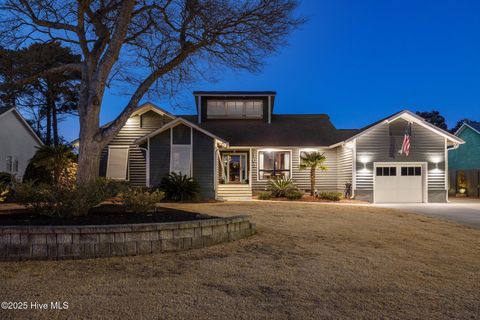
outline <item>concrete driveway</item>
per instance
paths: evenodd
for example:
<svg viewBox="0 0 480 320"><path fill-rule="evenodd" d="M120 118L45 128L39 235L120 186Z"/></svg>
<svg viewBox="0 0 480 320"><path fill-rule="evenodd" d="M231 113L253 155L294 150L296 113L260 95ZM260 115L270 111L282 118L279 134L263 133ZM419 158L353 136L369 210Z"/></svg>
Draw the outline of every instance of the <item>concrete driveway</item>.
<svg viewBox="0 0 480 320"><path fill-rule="evenodd" d="M415 213L431 217L448 220L469 226L475 228L480 229L480 201L476 200L466 201L465 200L461 201L454 200L449 203L439 204L376 204L373 206L388 208L392 208L402 210L402 211Z"/></svg>

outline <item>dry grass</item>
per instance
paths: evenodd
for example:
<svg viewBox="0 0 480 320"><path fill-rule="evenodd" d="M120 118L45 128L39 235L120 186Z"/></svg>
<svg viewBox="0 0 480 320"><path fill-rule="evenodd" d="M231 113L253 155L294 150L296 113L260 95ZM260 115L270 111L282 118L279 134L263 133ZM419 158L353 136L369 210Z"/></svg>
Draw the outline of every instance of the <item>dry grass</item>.
<svg viewBox="0 0 480 320"><path fill-rule="evenodd" d="M0 310L0 318L17 317L56 318L185 318L212 319L238 318L242 319L263 318L290 319L313 318L477 318L480 313L480 231L445 222L392 210L368 207L293 203L252 202L248 203L235 203L168 205L172 207L220 215L250 213L257 224L258 234L251 238L227 244L194 251L138 257L130 257L80 261L0 263L0 299L18 301L69 301L69 311L18 311L10 314Z"/></svg>

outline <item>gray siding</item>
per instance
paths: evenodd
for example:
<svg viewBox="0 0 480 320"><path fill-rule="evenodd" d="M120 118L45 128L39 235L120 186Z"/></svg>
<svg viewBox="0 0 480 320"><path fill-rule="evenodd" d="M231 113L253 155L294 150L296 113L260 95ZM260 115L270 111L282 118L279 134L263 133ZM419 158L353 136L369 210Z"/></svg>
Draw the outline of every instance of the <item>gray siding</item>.
<svg viewBox="0 0 480 320"><path fill-rule="evenodd" d="M109 145L114 146L129 146L128 177L132 186L146 186L146 155L144 151L134 145L134 141L140 138L154 130L159 128L171 119L152 111L148 111L140 116L132 116L115 137L110 141ZM99 176L106 176L106 171L108 155L108 145L102 153L100 161L100 169Z"/></svg>
<svg viewBox="0 0 480 320"><path fill-rule="evenodd" d="M353 149L349 148L345 146L341 146L336 148L337 154L337 191L343 193L345 189L345 184L348 182L352 182L353 162Z"/></svg>
<svg viewBox="0 0 480 320"><path fill-rule="evenodd" d="M316 187L320 192L327 191L337 191L337 151L334 149L325 149L319 148L319 152L324 152L327 160L325 164L329 170L325 171L317 170L316 177ZM300 156L301 148L282 148L282 150L291 151L292 159L292 178L298 187L303 190L309 190L310 188L309 168L304 170L300 169ZM259 148L252 148L252 189L255 191L264 190L267 185L267 181L262 181L258 180L258 167L257 160Z"/></svg>
<svg viewBox="0 0 480 320"><path fill-rule="evenodd" d="M168 175L170 171L170 139L171 130L166 130L158 134L150 139L150 185L154 186L160 184L162 178Z"/></svg>
<svg viewBox="0 0 480 320"><path fill-rule="evenodd" d="M191 144L191 128L185 125L181 124L172 128L172 133L173 135L172 140L172 144L189 145Z"/></svg>
<svg viewBox="0 0 480 320"><path fill-rule="evenodd" d="M213 199L215 198L214 167L214 139L196 130L193 130L193 176L200 185L201 198Z"/></svg>
<svg viewBox="0 0 480 320"><path fill-rule="evenodd" d="M444 138L433 132L415 123L412 124L410 156L406 157L398 152L401 148L404 133L408 123L404 119L399 119L390 124L382 124L376 128L356 139L356 189L355 194L357 198L371 201L373 197L373 162L428 162L428 173L427 177L429 198L433 202L437 202L443 197L443 202L446 202L445 169L445 142ZM438 169L435 163L438 162ZM395 136L390 136L391 132Z"/></svg>

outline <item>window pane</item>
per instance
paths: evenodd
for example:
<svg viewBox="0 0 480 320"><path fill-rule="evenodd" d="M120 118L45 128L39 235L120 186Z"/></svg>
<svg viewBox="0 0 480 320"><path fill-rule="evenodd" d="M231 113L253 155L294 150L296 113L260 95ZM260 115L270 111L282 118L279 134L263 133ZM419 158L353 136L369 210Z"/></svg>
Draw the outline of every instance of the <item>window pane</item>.
<svg viewBox="0 0 480 320"><path fill-rule="evenodd" d="M259 169L262 170L272 170L273 172L274 166L274 152L270 152L263 151L259 152L259 154L260 159L259 160Z"/></svg>
<svg viewBox="0 0 480 320"><path fill-rule="evenodd" d="M402 176L406 176L408 175L408 171L407 167L402 167L401 170L401 174Z"/></svg>
<svg viewBox="0 0 480 320"><path fill-rule="evenodd" d="M415 175L417 176L421 176L421 167L415 167Z"/></svg>
<svg viewBox="0 0 480 320"><path fill-rule="evenodd" d="M378 176L382 176L383 174L383 172L382 167L377 167L376 170L376 175Z"/></svg>
<svg viewBox="0 0 480 320"><path fill-rule="evenodd" d="M408 167L408 174L409 176L413 176L414 174L414 167Z"/></svg>
<svg viewBox="0 0 480 320"><path fill-rule="evenodd" d="M248 117L261 117L263 113L263 103L258 101L247 101L249 102L245 102L245 115Z"/></svg>
<svg viewBox="0 0 480 320"><path fill-rule="evenodd" d="M209 116L225 116L225 110L224 101L208 101L207 106L207 112Z"/></svg>
<svg viewBox="0 0 480 320"><path fill-rule="evenodd" d="M389 167L383 167L383 175L385 176L389 176Z"/></svg>
<svg viewBox="0 0 480 320"><path fill-rule="evenodd" d="M171 166L171 171L173 172L180 173L184 175L190 176L191 174L190 169L191 171L191 147L186 145L172 145Z"/></svg>
<svg viewBox="0 0 480 320"><path fill-rule="evenodd" d="M396 176L396 167L390 167L390 176Z"/></svg>

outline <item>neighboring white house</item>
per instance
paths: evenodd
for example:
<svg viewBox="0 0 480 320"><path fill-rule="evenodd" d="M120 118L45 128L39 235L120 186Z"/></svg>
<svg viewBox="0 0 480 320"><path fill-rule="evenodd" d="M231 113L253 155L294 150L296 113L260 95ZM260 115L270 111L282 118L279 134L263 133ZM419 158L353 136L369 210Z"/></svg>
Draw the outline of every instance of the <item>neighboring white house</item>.
<svg viewBox="0 0 480 320"><path fill-rule="evenodd" d="M22 178L29 161L35 153L38 147L43 144L41 140L21 115L15 108L0 108L0 172L7 172L13 174L18 179Z"/></svg>

